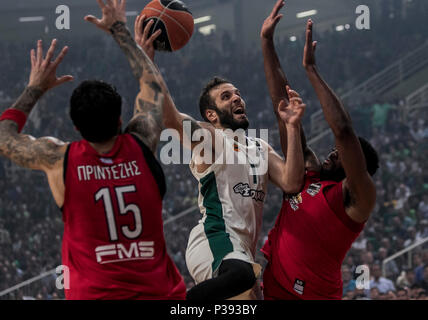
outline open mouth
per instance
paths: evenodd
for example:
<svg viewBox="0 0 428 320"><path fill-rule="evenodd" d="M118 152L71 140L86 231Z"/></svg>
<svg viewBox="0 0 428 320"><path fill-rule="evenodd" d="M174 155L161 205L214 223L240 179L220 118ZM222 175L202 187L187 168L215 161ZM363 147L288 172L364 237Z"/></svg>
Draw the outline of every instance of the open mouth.
<svg viewBox="0 0 428 320"><path fill-rule="evenodd" d="M245 111L244 108L240 107L238 108L236 108L233 112L233 114L240 115L245 115Z"/></svg>

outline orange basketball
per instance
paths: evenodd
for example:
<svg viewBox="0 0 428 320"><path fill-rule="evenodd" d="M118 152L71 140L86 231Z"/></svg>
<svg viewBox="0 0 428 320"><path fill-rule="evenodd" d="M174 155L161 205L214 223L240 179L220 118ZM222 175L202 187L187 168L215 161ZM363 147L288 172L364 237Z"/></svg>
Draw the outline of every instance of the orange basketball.
<svg viewBox="0 0 428 320"><path fill-rule="evenodd" d="M140 15L146 15L146 18L143 24L144 28L150 20L154 20L154 23L149 31L149 35L161 28L162 32L154 42L154 49L161 51L175 51L180 49L185 46L192 36L194 28L194 20L192 14L183 2L178 0L153 0L143 9Z"/></svg>

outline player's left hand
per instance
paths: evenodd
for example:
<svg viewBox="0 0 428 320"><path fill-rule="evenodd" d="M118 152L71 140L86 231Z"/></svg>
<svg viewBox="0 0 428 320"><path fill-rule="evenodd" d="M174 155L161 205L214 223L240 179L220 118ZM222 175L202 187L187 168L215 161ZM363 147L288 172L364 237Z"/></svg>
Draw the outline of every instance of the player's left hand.
<svg viewBox="0 0 428 320"><path fill-rule="evenodd" d="M57 68L64 58L68 50L68 47L64 47L56 59L52 61L52 60L57 42L54 38L47 53L45 58L42 57L44 56L43 51L42 40L38 40L37 47L37 51L32 49L30 54L31 58L31 69L30 78L28 86L38 88L45 92L49 90L66 82L72 81L74 78L70 75L66 75L58 78L56 75Z"/></svg>
<svg viewBox="0 0 428 320"><path fill-rule="evenodd" d="M149 37L149 32L155 20L150 20L143 29L143 24L146 17L145 15L140 15L136 17L134 30L136 43L142 48L153 62L154 62L155 51L153 43L156 39L162 32L160 29L155 32Z"/></svg>
<svg viewBox="0 0 428 320"><path fill-rule="evenodd" d="M103 18L99 19L92 15L88 15L84 17L84 20L94 24L96 26L105 32L109 33L111 28L115 22L119 21L126 24L127 19L126 18L126 0L97 0L98 3L102 11L102 17Z"/></svg>
<svg viewBox="0 0 428 320"><path fill-rule="evenodd" d="M289 100L288 104L285 99L281 101L278 107L278 112L281 118L286 124L291 125L296 125L300 124L302 117L303 117L306 106L303 102L299 94L288 86L286 88L288 94Z"/></svg>
<svg viewBox="0 0 428 320"><path fill-rule="evenodd" d="M279 14L280 9L286 4L283 0L278 0L275 5L271 13L265 20L262 27L260 35L262 39L265 39L272 40L276 26L283 16L283 14Z"/></svg>

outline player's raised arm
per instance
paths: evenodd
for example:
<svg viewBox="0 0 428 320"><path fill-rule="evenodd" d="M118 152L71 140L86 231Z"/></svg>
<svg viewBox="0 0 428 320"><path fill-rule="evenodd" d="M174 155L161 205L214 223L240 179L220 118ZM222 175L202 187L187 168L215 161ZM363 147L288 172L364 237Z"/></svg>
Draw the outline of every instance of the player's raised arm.
<svg viewBox="0 0 428 320"><path fill-rule="evenodd" d="M208 130L213 138L212 145L214 149L215 144L214 141L214 127L207 123L197 121L189 115L179 112L174 102L164 81L162 81L162 87L164 90L165 94L163 118L164 126L167 128L175 129L179 133L180 139L185 147L193 148L201 142L192 140L193 133L197 130L204 129ZM144 28L143 24L145 19L145 15L141 15L136 18L134 31L135 33L135 39L137 43L154 63L155 51L153 43L161 33L161 30L158 30L151 35L149 35L149 31L154 22L153 20L150 20ZM189 122L190 131L186 133L183 127L184 122Z"/></svg>
<svg viewBox="0 0 428 320"><path fill-rule="evenodd" d="M279 118L278 107L281 101L284 100L288 101L288 96L285 88L289 83L283 70L276 52L273 39L276 27L283 15L278 13L285 4L284 0L278 0L269 16L265 19L260 33L264 65L264 69L267 82L268 88L272 102L274 112L277 117L281 141L282 150L285 158L287 157L287 134L285 126L282 120Z"/></svg>
<svg viewBox="0 0 428 320"><path fill-rule="evenodd" d="M10 159L20 166L27 168L38 170L48 171L55 168L62 162L66 147L64 143L54 138L48 137L36 139L34 137L20 133L24 125L27 118L37 102L43 94L49 90L66 82L73 80L73 77L69 75L60 77L55 76L57 68L67 53L68 47L64 47L59 55L53 60L57 40L54 38L45 58L43 54L42 40L39 40L37 44L37 50L31 50L31 71L29 83L21 95L12 106L3 113L0 119L0 154Z"/></svg>
<svg viewBox="0 0 428 320"><path fill-rule="evenodd" d="M304 50L303 65L310 81L315 90L322 107L325 118L334 134L338 151L342 165L346 174L346 179L343 186L349 190L352 205L356 210L347 211L352 219L358 222L365 222L368 218L374 206L376 197L376 192L374 184L367 170L366 161L363 151L358 138L354 131L350 117L339 99L325 81L323 80L318 71L315 60L315 51L317 42L312 40L312 31L313 23L310 18L307 23L306 34L306 42Z"/></svg>
<svg viewBox="0 0 428 320"><path fill-rule="evenodd" d="M278 123L282 150L285 158L287 158L287 131L284 124L279 115L278 108L282 100L288 101L288 96L286 86L290 84L282 67L275 48L274 41L275 28L284 15L279 13L282 8L286 3L282 0L278 0L274 6L271 13L265 20L260 33L264 65L264 69L268 87L274 110ZM318 162L314 153L310 150L306 144L306 139L304 134L303 127L301 127L301 139L306 162L306 167L310 168L315 166Z"/></svg>
<svg viewBox="0 0 428 320"><path fill-rule="evenodd" d="M288 99L288 95L285 87L290 84L282 68L275 49L273 37L274 37L275 29L277 25L284 15L279 13L280 9L286 4L283 0L278 0L275 5L270 15L265 20L262 27L260 35L261 39L263 58L264 56L264 69L269 91L274 108L274 112L278 117L278 107L280 102L284 99Z"/></svg>
<svg viewBox="0 0 428 320"><path fill-rule="evenodd" d="M99 28L104 31L111 34L122 50L127 58L133 73L140 85L140 91L136 98L134 111L134 115L127 127L126 131L135 134L155 153L163 125L162 119L164 95L162 77L150 58L137 44L133 38L126 25L126 0L97 0L102 12L102 18L98 19L91 15L86 16L85 20L92 23Z"/></svg>
<svg viewBox="0 0 428 320"><path fill-rule="evenodd" d="M287 132L287 157L285 161L269 146L269 178L287 194L294 194L301 190L304 179L305 172L304 159L301 140L301 122L306 106L296 91L292 90L287 86L287 93L289 100L285 99L281 100L278 107L278 116Z"/></svg>

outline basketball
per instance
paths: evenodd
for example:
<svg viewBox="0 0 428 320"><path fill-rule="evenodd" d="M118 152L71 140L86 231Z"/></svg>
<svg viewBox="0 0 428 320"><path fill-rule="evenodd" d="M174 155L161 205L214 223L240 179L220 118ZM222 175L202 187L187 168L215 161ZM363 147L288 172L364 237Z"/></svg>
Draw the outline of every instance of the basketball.
<svg viewBox="0 0 428 320"><path fill-rule="evenodd" d="M147 15L142 27L145 27L150 20L154 20L154 23L149 31L149 35L161 28L162 32L154 42L154 48L159 51L175 51L180 49L185 46L192 36L194 28L194 20L191 12L182 1L176 0L153 0L143 9L140 15Z"/></svg>

